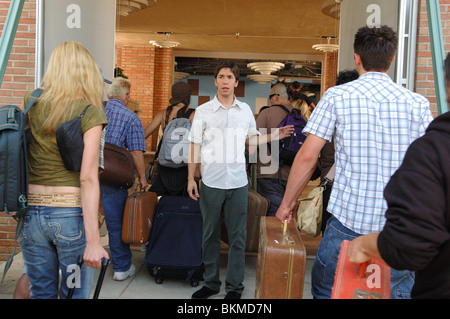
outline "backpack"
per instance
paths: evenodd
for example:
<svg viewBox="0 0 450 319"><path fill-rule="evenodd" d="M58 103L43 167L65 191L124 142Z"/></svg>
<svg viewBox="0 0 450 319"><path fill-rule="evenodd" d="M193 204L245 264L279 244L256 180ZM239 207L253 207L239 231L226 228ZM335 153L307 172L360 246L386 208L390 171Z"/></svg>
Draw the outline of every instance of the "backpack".
<svg viewBox="0 0 450 319"><path fill-rule="evenodd" d="M183 118L176 118L170 121L164 130L164 134L159 145L158 157L159 165L172 168L177 168L187 166L188 160L188 155L190 143L188 137L191 127L189 116L195 109L189 109Z"/></svg>
<svg viewBox="0 0 450 319"><path fill-rule="evenodd" d="M289 125L294 125L294 130L293 134L279 141L279 157L280 165L292 165L296 155L306 138L302 131L306 125L306 121L301 114L300 110L296 109L292 109L290 112L285 106L281 105L273 105L280 107L289 114L282 120L278 127L280 128Z"/></svg>
<svg viewBox="0 0 450 319"><path fill-rule="evenodd" d="M16 235L16 240L23 223L23 216L28 207L27 201L28 191L28 171L27 148L27 137L26 120L26 115L42 92L41 88L32 92L24 112L18 107L13 105L7 105L0 107L0 205L0 210L5 211L8 215L11 211L16 213L12 216L17 220ZM12 262L15 251L15 247L5 266L4 277Z"/></svg>

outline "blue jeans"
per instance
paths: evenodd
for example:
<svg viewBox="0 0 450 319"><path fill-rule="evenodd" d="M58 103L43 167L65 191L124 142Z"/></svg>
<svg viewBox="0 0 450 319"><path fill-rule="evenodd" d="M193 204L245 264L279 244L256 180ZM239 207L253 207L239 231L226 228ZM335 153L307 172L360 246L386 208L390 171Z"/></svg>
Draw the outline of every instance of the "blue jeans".
<svg viewBox="0 0 450 319"><path fill-rule="evenodd" d="M327 299L331 298L332 289L342 240L346 240L350 241L361 235L354 232L344 226L332 215L328 221L327 226L322 238L312 270L312 286L311 291L313 296L318 299ZM411 290L414 283L414 273L407 270L401 271L395 270L391 268L391 299L410 299Z"/></svg>
<svg viewBox="0 0 450 319"><path fill-rule="evenodd" d="M83 219L81 208L69 208L34 206L30 206L24 217L23 227L19 235L19 239L26 269L26 272L31 284L31 299L57 299L59 288L59 269L61 269L61 298L65 299L69 286L73 285L71 279L75 277L79 278L72 299L89 299L95 269L82 265L80 273L76 267L78 256L83 256L86 244Z"/></svg>
<svg viewBox="0 0 450 319"><path fill-rule="evenodd" d="M128 196L128 190L101 184L101 195L105 218L106 225L108 232L111 257L111 263L115 272L123 272L129 270L131 263L132 254L131 252L130 245L123 242L122 239L122 229L123 217L126 200Z"/></svg>

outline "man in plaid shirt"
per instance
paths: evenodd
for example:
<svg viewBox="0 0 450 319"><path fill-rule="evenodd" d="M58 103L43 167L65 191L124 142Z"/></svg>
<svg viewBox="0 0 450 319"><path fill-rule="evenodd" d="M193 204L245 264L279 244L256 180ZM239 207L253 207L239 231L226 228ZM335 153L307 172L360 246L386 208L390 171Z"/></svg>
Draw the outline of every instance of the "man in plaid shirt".
<svg viewBox="0 0 450 319"><path fill-rule="evenodd" d="M289 221L299 193L306 185L322 148L326 142L335 138L335 156L336 170L334 182L327 210L332 215L327 224L312 271L312 293L315 298L330 298L341 244L342 240L350 240L363 234L381 231L385 222L384 214L387 208L383 195L384 188L391 177L400 165L408 146L416 139L424 134L426 129L433 119L427 98L410 91L392 81L387 72L394 59L397 48L397 34L387 26L377 28L361 27L355 35L354 48L355 65L361 77L349 83L331 88L326 92L315 109L303 132L308 135L292 166L285 195L276 216L282 222L286 217ZM391 269L391 286L392 298L409 298L415 275L407 271L397 271Z"/></svg>
<svg viewBox="0 0 450 319"><path fill-rule="evenodd" d="M136 171L138 175L141 188L143 189L147 187L148 183L145 177L145 166L143 153L146 149L143 125L138 116L126 107L130 97L130 91L131 83L127 80L120 77L116 77L108 88L108 96L109 100L105 107L105 113L108 123L105 129L106 131L105 142L124 148L128 148L133 158ZM122 223L125 205L129 190L101 183L101 190L102 202L105 213L105 220L108 232L110 249L114 274L113 279L121 281L135 274L135 267L131 262L132 253L129 244L122 243Z"/></svg>

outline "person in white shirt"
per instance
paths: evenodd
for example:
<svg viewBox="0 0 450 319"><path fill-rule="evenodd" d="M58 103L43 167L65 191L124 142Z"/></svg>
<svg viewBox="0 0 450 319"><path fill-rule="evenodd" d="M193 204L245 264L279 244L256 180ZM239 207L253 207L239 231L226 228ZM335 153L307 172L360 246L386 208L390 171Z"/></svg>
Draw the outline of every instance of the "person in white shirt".
<svg viewBox="0 0 450 319"><path fill-rule="evenodd" d="M235 98L234 89L238 86L239 70L235 64L226 60L217 66L215 73L216 96L210 101L197 107L189 137L191 143L188 167L188 183L187 190L190 197L195 200L200 199L200 207L203 218L203 230L202 255L205 268L204 275L204 286L192 295L192 299L205 299L220 292L221 283L219 276L220 236L220 220L222 211L229 238L229 244L228 267L226 279L226 299L239 299L244 288L243 284L245 264L246 228L248 197L248 181L246 172L245 145L257 145L281 139L293 133L293 126L288 126L281 128L270 135L261 135L257 130L253 113L249 106ZM195 170L201 162L201 175L200 196L194 176Z"/></svg>

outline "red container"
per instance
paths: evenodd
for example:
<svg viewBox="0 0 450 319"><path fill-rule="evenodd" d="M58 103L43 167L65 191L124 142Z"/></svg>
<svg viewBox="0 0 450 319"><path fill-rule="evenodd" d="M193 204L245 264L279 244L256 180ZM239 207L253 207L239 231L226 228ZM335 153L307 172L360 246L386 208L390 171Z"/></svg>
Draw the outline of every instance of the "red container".
<svg viewBox="0 0 450 319"><path fill-rule="evenodd" d="M390 268L376 259L372 259L369 261L360 265L353 264L349 261L348 252L350 241L342 241L336 273L331 299L390 299Z"/></svg>

